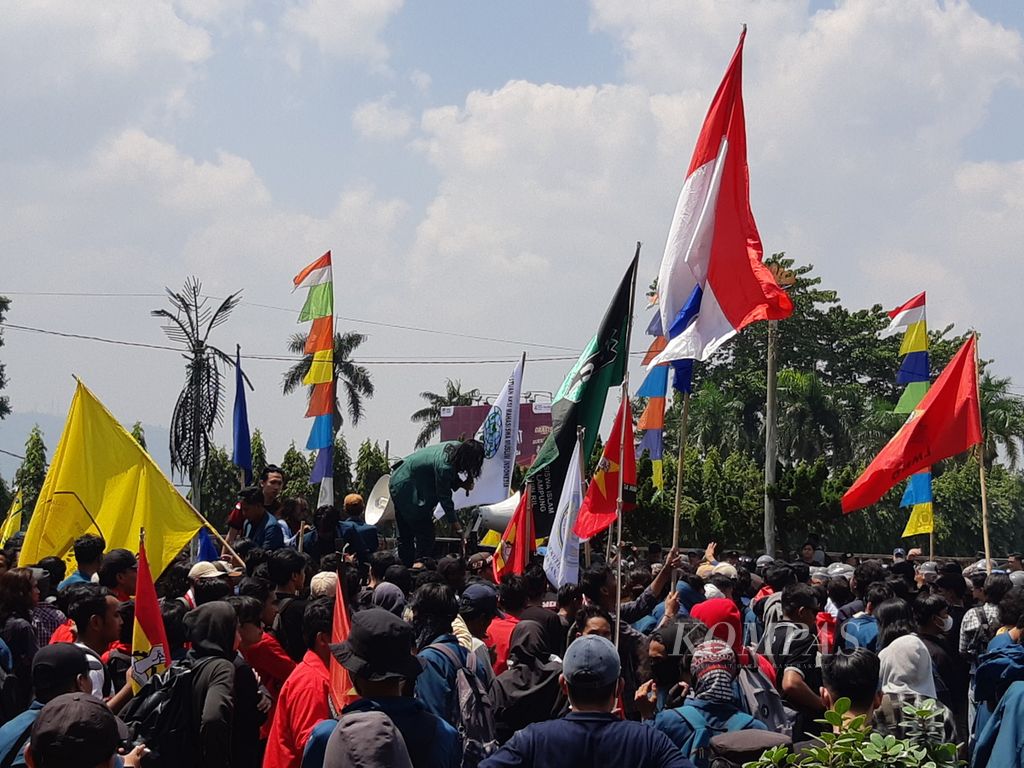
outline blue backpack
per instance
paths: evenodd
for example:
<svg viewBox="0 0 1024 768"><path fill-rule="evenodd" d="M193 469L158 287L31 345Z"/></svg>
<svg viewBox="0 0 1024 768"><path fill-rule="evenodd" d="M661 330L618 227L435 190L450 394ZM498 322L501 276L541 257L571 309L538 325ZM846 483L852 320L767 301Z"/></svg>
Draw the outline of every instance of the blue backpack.
<svg viewBox="0 0 1024 768"><path fill-rule="evenodd" d="M714 736L724 733L747 729L756 718L744 712L737 712L727 720L724 727L718 728L711 725L700 710L690 705L686 705L671 710L690 726L692 732L680 748L682 755L690 759L699 768L708 768L712 757L711 740Z"/></svg>

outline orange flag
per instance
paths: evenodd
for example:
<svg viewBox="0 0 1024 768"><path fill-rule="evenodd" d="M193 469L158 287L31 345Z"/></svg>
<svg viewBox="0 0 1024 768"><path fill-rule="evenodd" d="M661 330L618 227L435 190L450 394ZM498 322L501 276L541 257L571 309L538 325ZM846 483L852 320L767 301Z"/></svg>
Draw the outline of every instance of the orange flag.
<svg viewBox="0 0 1024 768"><path fill-rule="evenodd" d="M493 556L493 570L495 581L500 582L502 576L507 573L516 574L524 573L535 545L533 518L529 500L529 484L527 484L521 496L520 501L502 536Z"/></svg>
<svg viewBox="0 0 1024 768"><path fill-rule="evenodd" d="M629 398L623 398L597 470L588 487L587 492L579 511L573 530L581 540L588 539L606 529L616 520L620 471L623 479L623 510L627 511L635 508L636 488L636 462L634 444L632 416ZM625 440L625 450L621 451L620 446Z"/></svg>
<svg viewBox="0 0 1024 768"><path fill-rule="evenodd" d="M351 678L348 671L336 660L332 654L330 658L330 693L331 703L336 714L340 715L342 709L358 697L354 692ZM350 623L342 589L342 575L339 573L336 591L332 631L332 644L340 643L348 639L350 631Z"/></svg>
<svg viewBox="0 0 1024 768"><path fill-rule="evenodd" d="M842 498L842 511L848 513L875 503L894 485L941 460L960 453L981 442L982 438L976 359L976 338L972 335L950 362L901 428L875 458Z"/></svg>

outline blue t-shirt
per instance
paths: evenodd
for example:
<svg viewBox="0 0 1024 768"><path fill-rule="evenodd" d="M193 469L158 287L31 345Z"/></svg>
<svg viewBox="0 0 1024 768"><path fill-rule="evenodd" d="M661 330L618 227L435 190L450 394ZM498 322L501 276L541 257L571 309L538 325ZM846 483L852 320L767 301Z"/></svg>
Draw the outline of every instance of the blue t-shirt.
<svg viewBox="0 0 1024 768"><path fill-rule="evenodd" d="M859 647L863 647L875 653L878 636L878 622L873 616L865 614L860 616L855 616L851 618L841 626L840 633L844 650L850 650Z"/></svg>

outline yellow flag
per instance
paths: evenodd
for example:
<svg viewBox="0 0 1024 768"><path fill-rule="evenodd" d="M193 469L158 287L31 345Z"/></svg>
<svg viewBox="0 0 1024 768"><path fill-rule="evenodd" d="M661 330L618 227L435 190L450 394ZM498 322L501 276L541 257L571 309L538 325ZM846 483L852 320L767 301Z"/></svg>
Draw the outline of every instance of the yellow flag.
<svg viewBox="0 0 1024 768"><path fill-rule="evenodd" d="M135 552L138 547L141 528L145 528L147 548L154 576L158 576L192 539L202 525L201 518L178 492L152 459L89 390L79 380L63 432L54 454L26 534L21 556L23 562L37 562L47 556L66 557L75 539L85 533L97 533L103 536L107 549L122 548Z"/></svg>
<svg viewBox="0 0 1024 768"><path fill-rule="evenodd" d="M907 537L919 534L932 533L934 528L933 503L914 504L909 518L901 537Z"/></svg>
<svg viewBox="0 0 1024 768"><path fill-rule="evenodd" d="M20 489L16 495L0 530L0 547L5 546L8 540L15 534L20 531L22 523L23 494Z"/></svg>

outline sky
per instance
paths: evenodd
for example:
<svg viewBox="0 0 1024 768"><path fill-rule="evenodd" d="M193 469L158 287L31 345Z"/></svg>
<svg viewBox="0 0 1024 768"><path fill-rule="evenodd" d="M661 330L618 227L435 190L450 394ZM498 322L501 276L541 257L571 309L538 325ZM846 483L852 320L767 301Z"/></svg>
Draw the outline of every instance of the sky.
<svg viewBox="0 0 1024 768"><path fill-rule="evenodd" d="M1014 312L1024 280L1018 249L1024 238L1024 39L1024 6L1014 0L968 2L924 0L677 0L491 3L387 0L107 0L27 0L5 4L0 41L0 291L12 299L1 351L14 415L0 424L0 449L20 454L29 425L40 422L52 452L78 374L123 423L144 422L162 442L185 373L179 353L19 330L16 326L156 345L169 344L151 310L167 305L161 294L195 274L213 298L242 290L243 303L210 340L226 351L284 358L304 297L290 292L292 276L326 250L333 250L338 328L368 335L357 356L371 372L376 391L360 424L343 426L348 443L389 439L392 456L410 452L418 427L409 420L424 390L442 391L447 377L496 394L521 351L528 353L524 389L553 392L594 330L639 240L642 287L657 274L674 206L704 114L746 22L744 81L752 206L766 250L812 264L848 307L895 306L926 289L930 325L980 330L982 355L1024 392L1024 350ZM302 394L281 395L282 360L248 359L250 424L263 430L272 460L309 434ZM230 444L230 386L215 442ZM4 455L0 473L9 478L17 461ZM644 348L642 314L632 344Z"/></svg>

